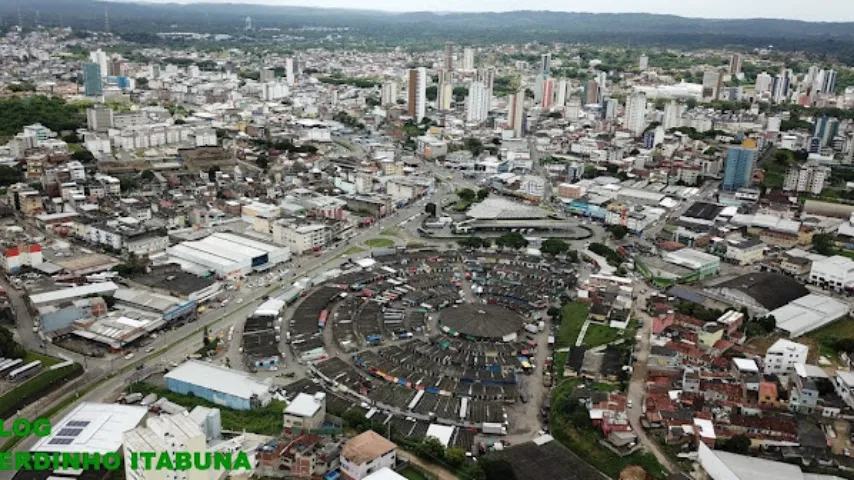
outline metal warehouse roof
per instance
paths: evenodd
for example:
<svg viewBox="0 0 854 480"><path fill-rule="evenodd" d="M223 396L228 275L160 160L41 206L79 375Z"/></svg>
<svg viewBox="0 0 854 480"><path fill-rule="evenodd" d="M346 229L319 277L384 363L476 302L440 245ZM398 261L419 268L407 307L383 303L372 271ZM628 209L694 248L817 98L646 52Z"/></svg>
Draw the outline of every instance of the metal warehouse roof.
<svg viewBox="0 0 854 480"><path fill-rule="evenodd" d="M255 380L247 374L232 369L193 360L189 360L171 371L164 376L167 380L171 379L195 385L218 392L241 398L248 399L254 394L261 396L268 393L269 386Z"/></svg>
<svg viewBox="0 0 854 480"><path fill-rule="evenodd" d="M149 412L144 407L114 404L83 402L58 422L53 423L50 436L41 438L29 451L34 452L82 452L103 454L118 451L122 444L122 436L124 432L138 426Z"/></svg>
<svg viewBox="0 0 854 480"><path fill-rule="evenodd" d="M33 304L37 306L48 303L65 300L84 297L91 295L112 294L119 288L114 282L103 282L101 283L95 283L82 286L58 290L37 294L31 295L30 299Z"/></svg>
<svg viewBox="0 0 854 480"><path fill-rule="evenodd" d="M850 309L847 305L828 296L816 294L810 294L799 298L769 313L776 318L776 328L789 332L792 337L800 336L847 315Z"/></svg>

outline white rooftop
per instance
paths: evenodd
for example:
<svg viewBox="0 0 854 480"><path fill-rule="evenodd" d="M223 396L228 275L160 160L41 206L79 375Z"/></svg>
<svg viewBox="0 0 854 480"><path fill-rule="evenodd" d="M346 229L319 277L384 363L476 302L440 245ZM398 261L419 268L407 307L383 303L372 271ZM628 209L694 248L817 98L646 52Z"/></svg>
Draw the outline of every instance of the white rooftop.
<svg viewBox="0 0 854 480"><path fill-rule="evenodd" d="M496 197L488 197L487 199L475 205L467 212L467 216L474 219L495 220L526 219L540 219L548 217L548 213L538 207L524 204L504 198Z"/></svg>
<svg viewBox="0 0 854 480"><path fill-rule="evenodd" d="M103 282L101 283L94 283L81 286L63 289L31 295L30 299L34 306L39 306L48 303L85 297L92 295L111 295L119 288L114 282Z"/></svg>
<svg viewBox="0 0 854 480"><path fill-rule="evenodd" d="M254 394L261 396L267 395L269 388L266 384L257 381L247 374L231 369L194 360L190 360L183 363L165 375L165 379L172 379L209 388L214 391L247 399Z"/></svg>
<svg viewBox="0 0 854 480"><path fill-rule="evenodd" d="M289 404L284 411L285 414L306 418L311 417L322 407L322 400L316 399L315 396L303 393L299 393Z"/></svg>
<svg viewBox="0 0 854 480"><path fill-rule="evenodd" d="M713 450L700 441L699 446L699 461L703 468L713 480L831 480L838 477L827 475L806 474L796 465L773 461L750 456L740 455L719 450Z"/></svg>
<svg viewBox="0 0 854 480"><path fill-rule="evenodd" d="M776 320L776 327L789 333L791 337L797 337L821 327L847 315L851 309L848 305L829 296L817 294L810 294L792 301L788 304L772 311L768 314L774 316Z"/></svg>
<svg viewBox="0 0 854 480"><path fill-rule="evenodd" d="M758 372L759 370L757 365L755 361L751 359L741 358L734 358L733 361L738 369L745 372Z"/></svg>
<svg viewBox="0 0 854 480"><path fill-rule="evenodd" d="M122 445L122 433L137 427L145 417L148 411L145 407L114 404L83 402L58 422L53 423L50 436L41 438L29 451L34 452L43 452L54 453L71 452L108 453L118 451Z"/></svg>
<svg viewBox="0 0 854 480"><path fill-rule="evenodd" d="M435 424L430 424L426 433L425 436L426 437L432 436L438 439L445 447L449 447L455 428L456 427L451 426Z"/></svg>
<svg viewBox="0 0 854 480"><path fill-rule="evenodd" d="M405 480L406 478L387 467L383 467L375 472L363 478L363 480Z"/></svg>

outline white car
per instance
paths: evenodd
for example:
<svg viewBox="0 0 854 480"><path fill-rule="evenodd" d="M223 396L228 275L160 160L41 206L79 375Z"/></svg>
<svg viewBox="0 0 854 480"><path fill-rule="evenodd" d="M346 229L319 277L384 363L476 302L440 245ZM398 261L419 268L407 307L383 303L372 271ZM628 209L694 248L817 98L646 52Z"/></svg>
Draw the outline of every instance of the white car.
<svg viewBox="0 0 854 480"><path fill-rule="evenodd" d="M147 353L150 353L154 351L154 348L152 347L148 347L146 350Z"/></svg>
<svg viewBox="0 0 854 480"><path fill-rule="evenodd" d="M129 360L134 358L134 354L132 353L130 353L124 356L125 359Z"/></svg>
<svg viewBox="0 0 854 480"><path fill-rule="evenodd" d="M237 301L238 304L240 304L244 301L243 300L242 298L238 298Z"/></svg>

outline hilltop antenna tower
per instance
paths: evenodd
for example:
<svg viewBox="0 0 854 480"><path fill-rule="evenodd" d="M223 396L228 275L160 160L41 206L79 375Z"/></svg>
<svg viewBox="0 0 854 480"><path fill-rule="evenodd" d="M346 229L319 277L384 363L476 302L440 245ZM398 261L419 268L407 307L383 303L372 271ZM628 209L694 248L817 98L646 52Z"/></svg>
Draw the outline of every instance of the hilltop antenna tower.
<svg viewBox="0 0 854 480"><path fill-rule="evenodd" d="M107 7L105 7L104 12L104 29L106 33L109 33L110 29L108 11Z"/></svg>
<svg viewBox="0 0 854 480"><path fill-rule="evenodd" d="M18 5L17 13L18 19L18 26L19 28L23 28L22 14L21 13L20 5Z"/></svg>

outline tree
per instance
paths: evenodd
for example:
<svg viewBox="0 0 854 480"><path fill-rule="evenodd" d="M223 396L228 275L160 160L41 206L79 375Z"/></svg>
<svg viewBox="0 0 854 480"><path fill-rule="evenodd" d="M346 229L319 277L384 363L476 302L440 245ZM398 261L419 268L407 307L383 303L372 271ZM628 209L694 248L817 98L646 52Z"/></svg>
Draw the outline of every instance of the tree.
<svg viewBox="0 0 854 480"><path fill-rule="evenodd" d="M829 234L817 234L813 236L813 247L816 252L822 255L833 255L834 249L834 243L833 236Z"/></svg>
<svg viewBox="0 0 854 480"><path fill-rule="evenodd" d="M71 133L62 137L62 140L66 142L67 143L73 144L80 143L81 141L80 137L74 132Z"/></svg>
<svg viewBox="0 0 854 480"><path fill-rule="evenodd" d="M24 347L15 341L12 332L4 326L0 326L0 355L5 358L23 358L26 354Z"/></svg>
<svg viewBox="0 0 854 480"><path fill-rule="evenodd" d="M445 454L445 447L438 438L431 436L427 436L422 441L418 449L425 456L436 461L443 461Z"/></svg>
<svg viewBox="0 0 854 480"><path fill-rule="evenodd" d="M484 148L482 141L480 139L473 137L468 137L464 139L464 147L471 152L473 156L479 156L483 152Z"/></svg>
<svg viewBox="0 0 854 480"><path fill-rule="evenodd" d="M517 480L511 464L505 460L499 459L486 458L480 462L481 467L485 475L486 480Z"/></svg>
<svg viewBox="0 0 854 480"><path fill-rule="evenodd" d="M261 154L256 160L256 165L260 168L266 171L268 167L269 160L266 154Z"/></svg>
<svg viewBox="0 0 854 480"><path fill-rule="evenodd" d="M140 175L142 180L149 181L155 178L155 173L151 170L145 170Z"/></svg>
<svg viewBox="0 0 854 480"><path fill-rule="evenodd" d="M82 163L91 163L95 161L94 155L88 150L82 149L84 150L79 150L71 154L70 159L78 161Z"/></svg>
<svg viewBox="0 0 854 480"><path fill-rule="evenodd" d="M624 226L620 225L613 225L608 227L609 232L610 232L615 240L621 240L626 236L628 232L628 228Z"/></svg>
<svg viewBox="0 0 854 480"><path fill-rule="evenodd" d="M490 190L486 188L482 188L477 191L477 199L478 201L482 201L486 199L489 195L490 194Z"/></svg>
<svg viewBox="0 0 854 480"><path fill-rule="evenodd" d="M23 180L23 173L20 167L16 167L0 166L0 186L5 187L19 182Z"/></svg>
<svg viewBox="0 0 854 480"><path fill-rule="evenodd" d="M458 448L448 448L445 452L445 459L447 463L453 467L457 468L463 465L466 459L466 454L465 450Z"/></svg>
<svg viewBox="0 0 854 480"><path fill-rule="evenodd" d="M459 471L459 478L467 480L485 480L485 474L482 469L479 463L473 462L464 465Z"/></svg>
<svg viewBox="0 0 854 480"><path fill-rule="evenodd" d="M555 256L561 254L565 252L569 249L569 245L563 240L558 238L550 238L544 241L543 241L540 247L541 252L547 254Z"/></svg>
<svg viewBox="0 0 854 480"><path fill-rule="evenodd" d="M457 240L457 242L460 246L475 249L483 248L487 248L491 245L491 241L488 239L482 239L478 237L466 237Z"/></svg>
<svg viewBox="0 0 854 480"><path fill-rule="evenodd" d="M550 306L547 311L547 315L551 318L557 318L560 314L560 310L559 308L555 306Z"/></svg>
<svg viewBox="0 0 854 480"><path fill-rule="evenodd" d="M473 201L476 197L476 193L472 189L466 188L458 191L457 190L457 194L461 200L467 201L469 202Z"/></svg>
<svg viewBox="0 0 854 480"><path fill-rule="evenodd" d="M431 217L436 217L437 211L437 205L434 203L430 202L425 205L425 212Z"/></svg>
<svg viewBox="0 0 854 480"><path fill-rule="evenodd" d="M749 449L751 445L751 441L749 437L743 434L739 434L725 440L718 442L716 448L725 451L738 454L745 455L749 453Z"/></svg>
<svg viewBox="0 0 854 480"><path fill-rule="evenodd" d="M435 101L437 98L438 87L435 85L433 85L426 88L425 93L426 99L429 101Z"/></svg>
<svg viewBox="0 0 854 480"><path fill-rule="evenodd" d="M510 248L516 250L527 247L529 243L520 232L510 232L499 237L496 242L499 247L503 247Z"/></svg>
<svg viewBox="0 0 854 480"><path fill-rule="evenodd" d="M203 333L203 343L206 347L210 344L209 331L208 327L205 327Z"/></svg>
<svg viewBox="0 0 854 480"><path fill-rule="evenodd" d="M208 173L208 178L210 182L214 182L216 178L216 172L220 171L220 167L218 165L214 165L209 168Z"/></svg>
<svg viewBox="0 0 854 480"><path fill-rule="evenodd" d="M183 118L179 118L174 121L174 125L182 125L186 124L186 122Z"/></svg>

